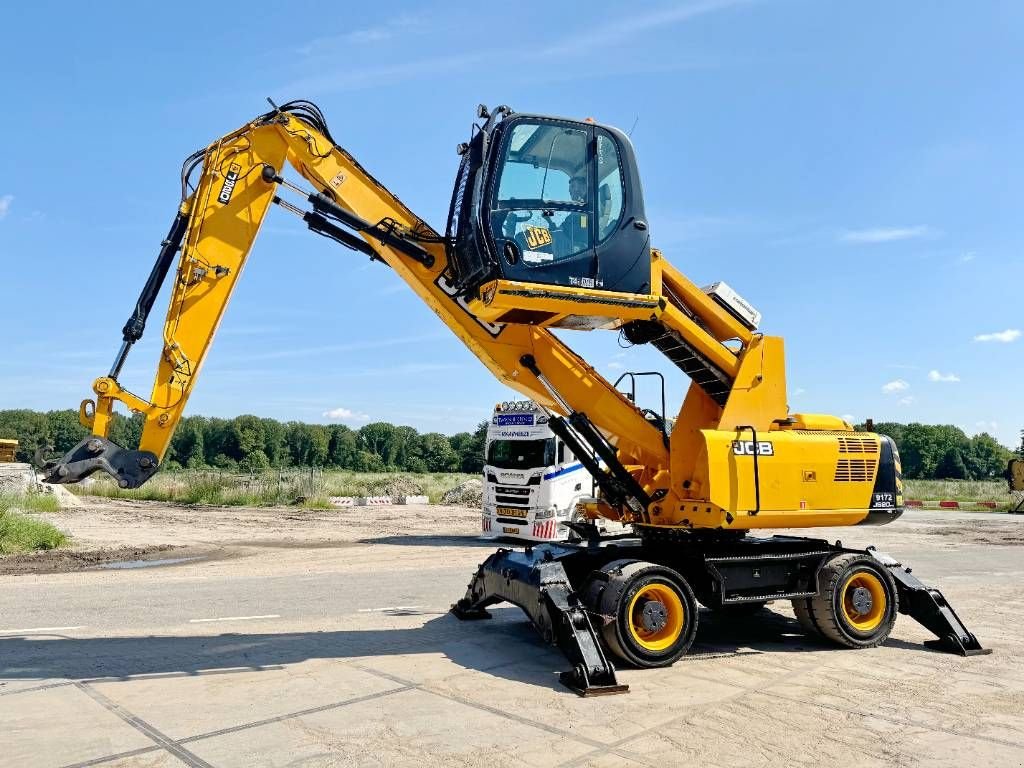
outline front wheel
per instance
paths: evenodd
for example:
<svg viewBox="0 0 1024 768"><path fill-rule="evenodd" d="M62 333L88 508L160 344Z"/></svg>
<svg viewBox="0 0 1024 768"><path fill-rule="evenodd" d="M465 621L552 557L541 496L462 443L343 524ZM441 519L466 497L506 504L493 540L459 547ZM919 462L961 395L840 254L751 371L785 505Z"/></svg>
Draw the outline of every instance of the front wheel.
<svg viewBox="0 0 1024 768"><path fill-rule="evenodd" d="M834 556L822 567L818 577L818 593L812 598L794 601L794 609L800 623L807 629L813 629L822 636L839 645L854 648L876 647L887 639L894 625L898 611L898 595L893 578L886 568L869 556L852 553Z"/></svg>
<svg viewBox="0 0 1024 768"><path fill-rule="evenodd" d="M602 636L609 650L621 659L637 667L650 668L669 666L686 653L693 641L697 630L698 608L691 589L683 577L674 570L643 561L616 561L604 567L591 581L588 590L593 605L600 614L611 618L602 629Z"/></svg>

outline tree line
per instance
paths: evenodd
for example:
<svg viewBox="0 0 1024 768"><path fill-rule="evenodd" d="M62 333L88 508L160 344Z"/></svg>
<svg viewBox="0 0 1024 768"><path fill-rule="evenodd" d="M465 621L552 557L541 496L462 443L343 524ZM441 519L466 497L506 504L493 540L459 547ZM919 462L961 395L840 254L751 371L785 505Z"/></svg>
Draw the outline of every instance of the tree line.
<svg viewBox="0 0 1024 768"><path fill-rule="evenodd" d="M360 471L461 472L476 473L482 470L487 422L481 422L475 431L454 434L422 433L411 427L375 421L357 429L338 424L313 424L243 415L230 419L190 415L181 420L165 460L165 468L179 467L255 471L267 468L316 466ZM1003 477L1012 452L986 432L969 438L960 428L950 425L875 423L874 431L891 436L899 447L904 477L916 479L990 479ZM77 411L0 410L0 438L19 439L18 460L29 462L38 446L51 445L61 455L85 437L88 431L79 424ZM137 447L142 427L142 416L124 417L115 413L109 437L119 445ZM1024 431L1019 453L1024 457Z"/></svg>
<svg viewBox="0 0 1024 768"><path fill-rule="evenodd" d="M873 431L893 437L899 450L904 477L912 479L960 479L973 480L996 479L1005 477L1009 460L1016 455L986 432L969 437L958 427L951 425L928 425L924 424L876 423ZM1024 457L1024 431L1018 453ZM865 426L861 425L857 428L863 430Z"/></svg>
<svg viewBox="0 0 1024 768"><path fill-rule="evenodd" d="M164 468L215 468L229 470L256 471L273 467L327 467L359 471L460 472L475 473L482 471L487 422L482 422L475 431L454 434L422 433L411 427L375 421L357 429L338 424L313 424L243 415L230 419L200 416L182 417L164 461ZM51 445L56 453L63 455L88 434L74 410L36 411L21 409L0 411L0 438L18 439L17 460L31 462L37 447ZM115 413L109 438L118 445L137 447L144 422L139 413L129 418Z"/></svg>

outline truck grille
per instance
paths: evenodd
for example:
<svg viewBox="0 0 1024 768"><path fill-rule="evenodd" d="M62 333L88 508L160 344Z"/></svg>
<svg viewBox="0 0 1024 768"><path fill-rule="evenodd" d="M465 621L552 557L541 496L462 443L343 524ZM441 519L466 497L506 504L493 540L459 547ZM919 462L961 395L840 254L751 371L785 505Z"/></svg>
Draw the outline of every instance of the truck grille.
<svg viewBox="0 0 1024 768"><path fill-rule="evenodd" d="M498 504L525 508L529 506L530 491L529 488L510 486L496 486L495 491L495 500Z"/></svg>

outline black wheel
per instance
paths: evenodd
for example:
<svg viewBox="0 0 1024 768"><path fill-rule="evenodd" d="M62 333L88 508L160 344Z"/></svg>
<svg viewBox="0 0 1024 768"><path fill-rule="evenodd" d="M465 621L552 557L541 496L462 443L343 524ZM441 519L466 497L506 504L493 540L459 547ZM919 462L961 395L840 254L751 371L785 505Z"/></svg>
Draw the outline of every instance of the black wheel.
<svg viewBox="0 0 1024 768"><path fill-rule="evenodd" d="M642 561L619 560L609 564L593 575L586 591L589 605L600 614L612 618L602 628L602 636L608 649L619 658L637 667L648 668L669 666L685 654L695 638L698 620L698 606L691 589L683 577L672 569Z"/></svg>
<svg viewBox="0 0 1024 768"><path fill-rule="evenodd" d="M588 521L586 519L581 513L575 506L570 517L570 523L583 523ZM582 537L576 531L571 528L569 528L567 539L570 543L578 543L582 541Z"/></svg>
<svg viewBox="0 0 1024 768"><path fill-rule="evenodd" d="M799 598L792 601L793 610L797 620L801 627L808 636L815 638L820 638L821 634L816 625L812 616L809 598Z"/></svg>
<svg viewBox="0 0 1024 768"><path fill-rule="evenodd" d="M898 611L898 594L892 577L886 568L867 555L851 553L835 556L824 565L819 573L817 595L803 601L794 601L794 609L802 625L807 620L821 636L839 645L854 648L876 647L887 639L894 625Z"/></svg>

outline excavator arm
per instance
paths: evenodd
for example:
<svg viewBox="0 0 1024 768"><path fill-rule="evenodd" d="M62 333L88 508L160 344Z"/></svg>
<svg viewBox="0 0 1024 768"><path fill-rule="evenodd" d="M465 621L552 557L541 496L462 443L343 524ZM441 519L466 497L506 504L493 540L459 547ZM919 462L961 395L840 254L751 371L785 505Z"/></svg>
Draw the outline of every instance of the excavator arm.
<svg viewBox="0 0 1024 768"><path fill-rule="evenodd" d="M132 315L123 330L123 342L109 373L94 382L95 399L82 402L79 417L92 434L46 470L49 482L73 483L101 469L125 488L137 488L157 471L166 453L262 223L273 204L301 217L311 230L390 266L501 381L554 412L574 411L600 414L598 425L627 463L667 469L669 452L658 430L631 402L546 328L523 324L497 323L479 318L452 284L445 239L417 216L333 140L318 109L305 102L293 102L277 108L216 141L187 160L183 173L183 200ZM160 287L169 274L171 282L170 300L163 327L162 349L152 390L148 400L125 389L117 380L132 345L141 337ZM138 449L117 446L108 439L112 415L116 402L145 417ZM540 368L551 389L546 388L524 362ZM190 177L201 168L193 188ZM288 179L292 171L302 179Z"/></svg>

